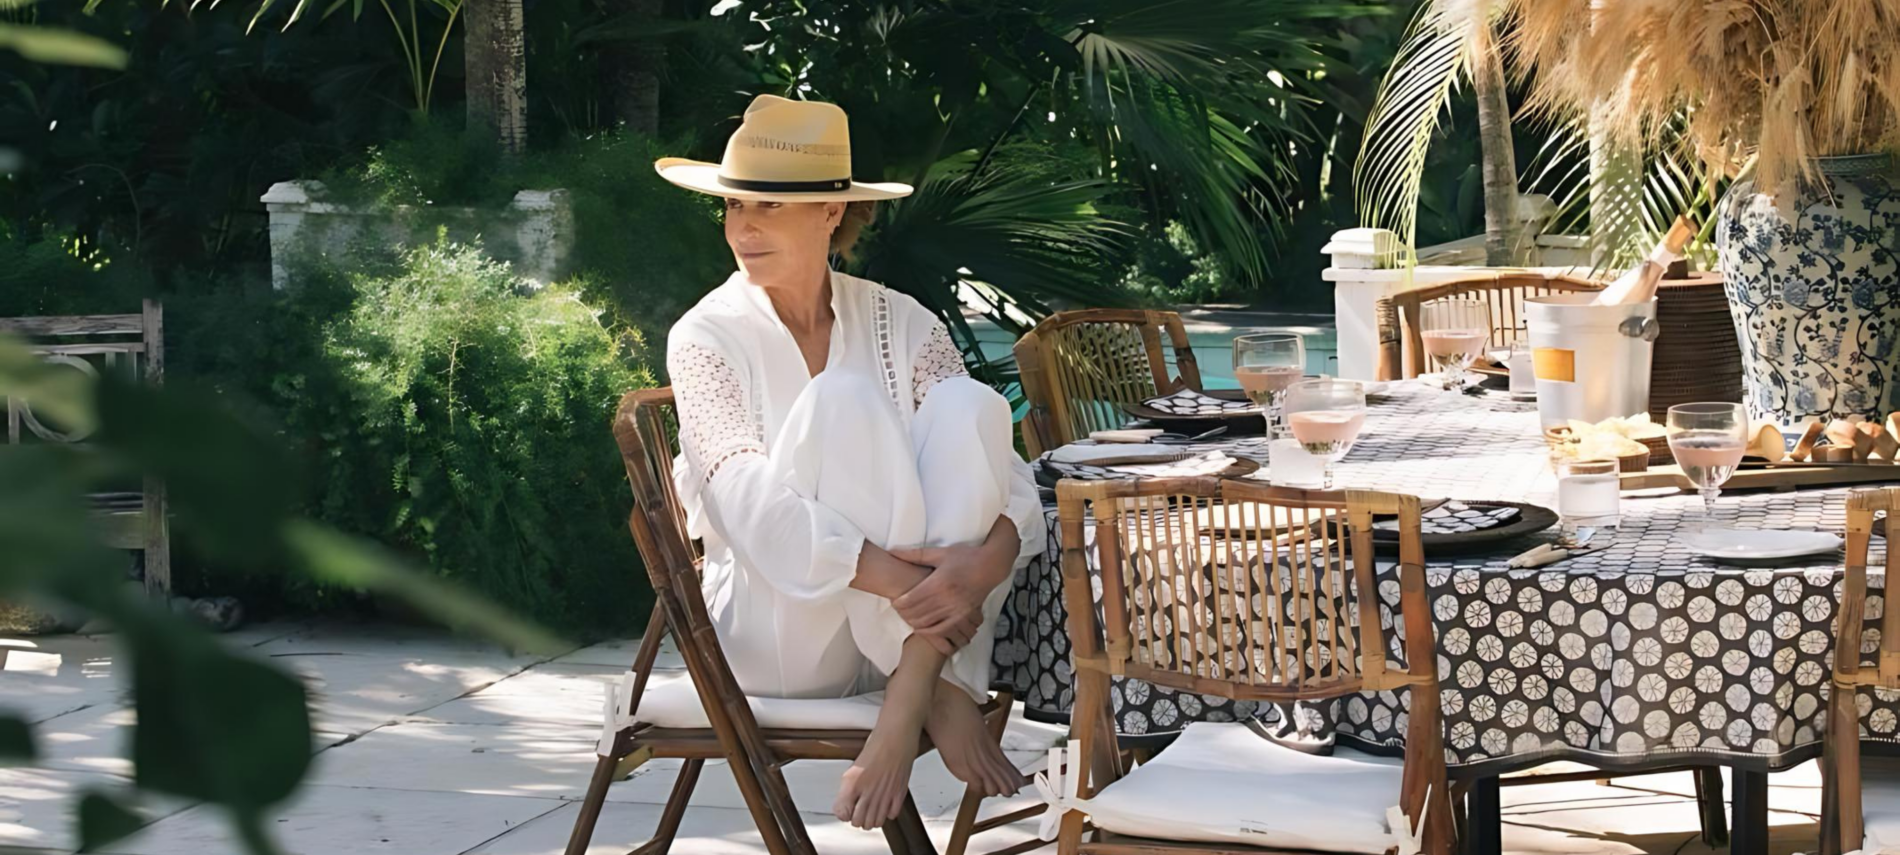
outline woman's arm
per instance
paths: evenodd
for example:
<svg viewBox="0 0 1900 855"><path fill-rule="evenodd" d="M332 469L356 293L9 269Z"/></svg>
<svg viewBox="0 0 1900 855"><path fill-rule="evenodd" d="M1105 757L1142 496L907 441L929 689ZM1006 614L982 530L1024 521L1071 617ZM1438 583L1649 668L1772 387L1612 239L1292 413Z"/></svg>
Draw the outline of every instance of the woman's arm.
<svg viewBox="0 0 1900 855"><path fill-rule="evenodd" d="M865 581L893 591L906 577L892 560L873 551L866 565L866 538L856 526L836 511L791 489L775 473L765 451L764 428L751 404L741 371L716 346L691 340L677 333L669 343L668 364L680 421L680 442L698 483L691 485L711 526L739 559L785 596L809 601L832 596L857 582L862 563L870 572Z"/></svg>
<svg viewBox="0 0 1900 855"><path fill-rule="evenodd" d="M900 616L919 633L935 636L959 634L970 622L981 623L983 604L992 591L1011 580L1020 548L1016 523L1007 516L999 516L983 542L974 546L930 548L901 551L896 554L898 558L929 568L928 576L892 602Z"/></svg>
<svg viewBox="0 0 1900 855"><path fill-rule="evenodd" d="M859 554L855 575L849 587L888 599L895 600L909 592L928 577L930 570L905 560L866 540Z"/></svg>

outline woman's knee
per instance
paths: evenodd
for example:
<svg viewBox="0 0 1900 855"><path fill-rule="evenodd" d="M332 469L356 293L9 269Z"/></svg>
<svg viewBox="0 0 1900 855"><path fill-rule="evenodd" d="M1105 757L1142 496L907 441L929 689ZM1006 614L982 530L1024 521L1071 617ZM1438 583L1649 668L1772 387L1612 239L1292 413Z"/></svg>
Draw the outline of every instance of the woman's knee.
<svg viewBox="0 0 1900 855"><path fill-rule="evenodd" d="M944 378L929 390L920 409L939 409L963 419L969 419L981 424L993 424L1010 425L1013 415L1006 399L989 386L967 376Z"/></svg>

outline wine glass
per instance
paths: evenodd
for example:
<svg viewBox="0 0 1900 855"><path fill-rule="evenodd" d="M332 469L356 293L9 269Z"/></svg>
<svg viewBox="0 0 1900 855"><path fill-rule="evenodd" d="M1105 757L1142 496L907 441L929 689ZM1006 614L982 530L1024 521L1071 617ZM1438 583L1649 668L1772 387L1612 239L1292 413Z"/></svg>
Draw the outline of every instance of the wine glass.
<svg viewBox="0 0 1900 855"><path fill-rule="evenodd" d="M1233 341L1233 366L1236 379L1250 401L1262 407L1267 426L1266 439L1270 442L1277 437L1278 410L1282 393L1304 375L1305 355L1303 337L1292 333L1261 333L1238 336Z"/></svg>
<svg viewBox="0 0 1900 855"><path fill-rule="evenodd" d="M1715 502L1721 487L1731 476L1742 460L1747 445L1748 419L1741 404L1720 402L1682 404L1669 407L1666 417L1669 446L1683 473L1697 488L1703 500L1705 517L1709 522L1714 519Z"/></svg>
<svg viewBox="0 0 1900 855"><path fill-rule="evenodd" d="M1291 433L1307 452L1322 459L1325 463L1322 490L1334 489L1334 465L1348 453L1363 427L1366 414L1366 401L1363 383L1346 380L1314 380L1296 383L1286 391L1284 405Z"/></svg>
<svg viewBox="0 0 1900 855"><path fill-rule="evenodd" d="M1488 305L1479 299L1441 299L1421 306L1420 333L1425 350L1436 367L1443 372L1447 389L1461 390L1465 384L1466 371L1485 346L1489 338L1490 317Z"/></svg>

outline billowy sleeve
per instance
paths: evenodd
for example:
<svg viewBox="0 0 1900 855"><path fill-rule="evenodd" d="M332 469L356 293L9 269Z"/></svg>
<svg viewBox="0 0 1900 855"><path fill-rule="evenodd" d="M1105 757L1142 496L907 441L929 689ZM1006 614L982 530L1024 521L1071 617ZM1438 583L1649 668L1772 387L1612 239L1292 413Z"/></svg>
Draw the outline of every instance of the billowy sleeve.
<svg viewBox="0 0 1900 855"><path fill-rule="evenodd" d="M912 340L922 342L912 357L914 404L920 407L929 391L943 380L952 377L967 377L968 373L960 351L952 340L944 323L920 306L916 305ZM1045 551L1046 530L1042 504L1030 467L1012 448L1001 452L1008 454L1011 475L1005 513L1015 526L1019 537L1019 551L1015 564L1018 569Z"/></svg>
<svg viewBox="0 0 1900 855"><path fill-rule="evenodd" d="M790 598L812 600L831 596L846 588L855 577L857 561L865 539L861 531L839 513L786 485L767 458L763 423L743 371L719 349L699 342L670 340L667 361L679 417L682 452L689 465L679 476L691 481L681 485L684 495L696 496L706 523L733 552L736 559L765 578L774 588Z"/></svg>

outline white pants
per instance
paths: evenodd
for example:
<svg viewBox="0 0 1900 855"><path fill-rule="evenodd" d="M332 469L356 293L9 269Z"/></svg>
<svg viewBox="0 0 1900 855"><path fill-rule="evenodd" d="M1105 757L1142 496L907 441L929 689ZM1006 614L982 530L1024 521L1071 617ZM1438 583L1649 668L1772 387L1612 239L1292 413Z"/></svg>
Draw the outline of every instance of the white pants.
<svg viewBox="0 0 1900 855"><path fill-rule="evenodd" d="M826 371L814 378L795 401L769 454L774 474L795 491L838 512L861 530L867 541L888 549L980 544L1006 509L1015 453L1009 405L996 391L967 377L946 378L929 392L906 429L894 404L878 381L857 374ZM851 588L819 601L791 600L741 564L706 591L719 641L740 686L748 695L795 698L842 697L877 690L898 664L903 643L912 632L887 599ZM995 622L1010 586L1006 580L984 601L984 622L974 638L945 664L942 676L980 701L987 699Z"/></svg>

